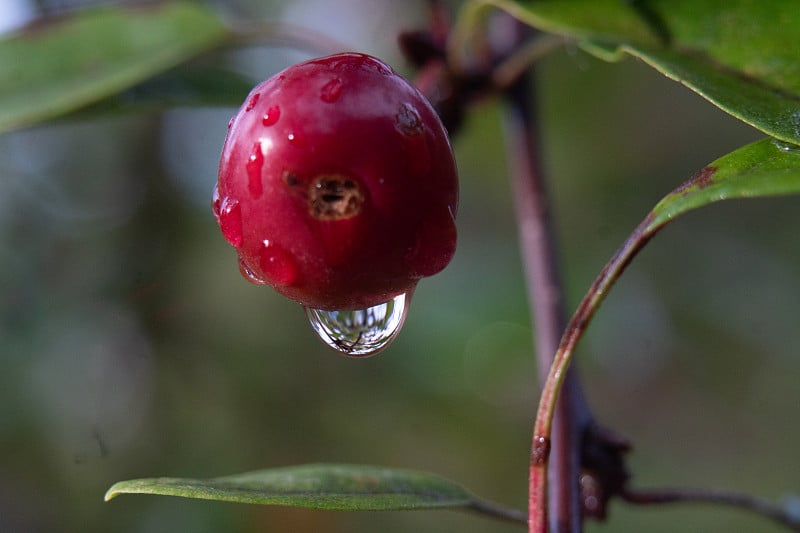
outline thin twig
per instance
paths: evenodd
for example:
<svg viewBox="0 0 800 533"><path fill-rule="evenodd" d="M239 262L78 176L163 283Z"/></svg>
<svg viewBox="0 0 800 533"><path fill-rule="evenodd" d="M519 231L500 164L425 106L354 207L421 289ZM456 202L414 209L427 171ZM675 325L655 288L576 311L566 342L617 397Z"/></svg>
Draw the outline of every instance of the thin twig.
<svg viewBox="0 0 800 533"><path fill-rule="evenodd" d="M650 227L651 218L649 215L634 231L602 270L588 291L567 325L558 347L541 394L537 416L534 428L534 438L545 442L549 441L557 426L554 420L558 415L558 405L563 402L557 400L563 387L570 386L567 379L575 346L585 331L591 319L610 288L619 277L637 253L661 227ZM534 507L545 505L546 499L547 472L548 458L546 453L540 462L531 464L529 504ZM531 525L531 530L545 531L546 524Z"/></svg>
<svg viewBox="0 0 800 533"><path fill-rule="evenodd" d="M690 503L724 505L748 511L774 521L794 531L800 532L800 517L791 514L781 507L765 499L752 496L747 494L729 491L712 489L684 489L665 488L661 489L624 489L619 496L626 502L637 505L667 504L676 503Z"/></svg>
<svg viewBox="0 0 800 533"><path fill-rule="evenodd" d="M520 523L527 523L527 512L517 509L503 507L487 501L475 499L471 502L468 508L473 511L481 514L508 521Z"/></svg>
<svg viewBox="0 0 800 533"><path fill-rule="evenodd" d="M506 142L516 210L520 245L527 282L528 296L533 317L538 367L542 383L547 374L566 322L562 285L558 272L554 234L549 211L549 202L541 166L539 142L533 103L533 87L529 74L516 73L516 81L507 88ZM570 370L564 392L557 406L555 429L548 441L539 443L535 434L532 446L531 470L542 457L542 446L551 455L549 503L543 507L537 496L532 499L529 506L529 525L534 532L534 524L540 524L542 532L546 530L546 516L550 514L550 528L553 533L574 533L582 530L579 483L581 434L591 421L591 416L575 372ZM529 496L535 496L542 486L530 486Z"/></svg>
<svg viewBox="0 0 800 533"><path fill-rule="evenodd" d="M560 341L542 391L534 431L534 441L548 442L552 433L558 429L554 421L557 416L558 400L562 387L567 387L570 365L576 345L585 332L591 320L612 287L636 255L670 220L656 217L655 211L651 211L635 229L601 271L585 295L569 322ZM546 452L538 463L531 465L530 484L531 488L529 497L533 506L545 506L546 498L544 488L547 484L547 468L548 458ZM711 167L707 167L697 174L688 182L675 189L672 194L680 194L693 185L703 183L708 180ZM537 530L544 530L545 524L536 524Z"/></svg>
<svg viewBox="0 0 800 533"><path fill-rule="evenodd" d="M492 84L495 89L502 90L510 86L536 62L564 45L569 40L564 37L550 34L545 34L534 37L494 68L492 75Z"/></svg>

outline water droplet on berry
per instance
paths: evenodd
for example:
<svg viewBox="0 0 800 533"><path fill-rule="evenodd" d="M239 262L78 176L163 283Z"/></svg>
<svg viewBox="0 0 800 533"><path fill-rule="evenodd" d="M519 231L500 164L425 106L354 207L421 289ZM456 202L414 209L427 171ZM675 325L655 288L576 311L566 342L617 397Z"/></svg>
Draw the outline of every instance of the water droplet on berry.
<svg viewBox="0 0 800 533"><path fill-rule="evenodd" d="M219 224L219 215L221 204L221 199L219 193L218 187L218 183L216 183L213 190L212 195L212 201L211 205L214 216Z"/></svg>
<svg viewBox="0 0 800 533"><path fill-rule="evenodd" d="M782 152L800 152L800 146L789 143L784 142L777 140L772 140L773 144Z"/></svg>
<svg viewBox="0 0 800 533"><path fill-rule="evenodd" d="M409 294L402 294L384 303L364 309L333 311L305 308L306 314L313 329L324 343L344 355L354 357L365 357L377 354L388 346L395 338L401 329L406 317L410 298Z"/></svg>
<svg viewBox="0 0 800 533"><path fill-rule="evenodd" d="M242 275L244 277L249 281L255 284L262 285L266 284L267 281L255 274L255 273L240 256L239 261L239 268Z"/></svg>
<svg viewBox="0 0 800 533"><path fill-rule="evenodd" d="M267 111L262 118L262 124L265 126L271 126L277 123L280 117L280 108L277 106L271 106Z"/></svg>
<svg viewBox="0 0 800 533"><path fill-rule="evenodd" d="M262 170L264 163L264 158L261 143L257 141L254 145L246 164L246 170L248 177L248 191L256 198L261 196L263 191L262 182Z"/></svg>
<svg viewBox="0 0 800 533"><path fill-rule="evenodd" d="M297 280L298 272L297 268L290 254L280 246L265 238L263 242L264 247L261 254L260 262L261 270L269 279L273 284L281 286L290 286Z"/></svg>
<svg viewBox="0 0 800 533"><path fill-rule="evenodd" d="M287 135L287 138L290 143L295 146L300 147L302 146L303 140L301 135L292 132Z"/></svg>
<svg viewBox="0 0 800 533"><path fill-rule="evenodd" d="M241 214L241 209L238 201L229 197L227 197L222 200L219 211L219 224L224 237L232 246L237 247L241 246L243 241L243 228Z"/></svg>
<svg viewBox="0 0 800 533"><path fill-rule="evenodd" d="M328 82L323 86L321 90L320 95L321 100L328 103L332 103L336 101L340 97L342 90L343 85L340 79L334 78Z"/></svg>
<svg viewBox="0 0 800 533"><path fill-rule="evenodd" d="M421 134L424 130L422 120L419 114L410 103L404 103L399 109L395 117L396 126L401 133L410 136Z"/></svg>
<svg viewBox="0 0 800 533"><path fill-rule="evenodd" d="M260 97L260 93L254 93L249 100L245 109L245 113L250 111L256 106L258 102Z"/></svg>

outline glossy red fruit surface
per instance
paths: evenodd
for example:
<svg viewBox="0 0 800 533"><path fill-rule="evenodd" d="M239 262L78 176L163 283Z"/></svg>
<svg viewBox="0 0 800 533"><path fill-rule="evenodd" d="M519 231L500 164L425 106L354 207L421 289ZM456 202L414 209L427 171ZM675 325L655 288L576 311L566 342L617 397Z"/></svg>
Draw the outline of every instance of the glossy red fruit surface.
<svg viewBox="0 0 800 533"><path fill-rule="evenodd" d="M458 200L457 172L447 134L425 97L384 63L368 55L349 53L321 58L294 65L256 86L231 122L223 150L213 205L222 233L239 255L242 273L253 282L269 284L284 295L308 307L331 310L360 309L383 303L395 296L412 291L420 278L440 272L452 258L456 243L455 217Z"/></svg>

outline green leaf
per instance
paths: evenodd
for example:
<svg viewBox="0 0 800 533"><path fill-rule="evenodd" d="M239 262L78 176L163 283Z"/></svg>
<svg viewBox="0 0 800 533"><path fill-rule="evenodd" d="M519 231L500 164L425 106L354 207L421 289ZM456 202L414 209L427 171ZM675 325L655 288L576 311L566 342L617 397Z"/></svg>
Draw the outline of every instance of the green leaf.
<svg viewBox="0 0 800 533"><path fill-rule="evenodd" d="M79 116L120 112L132 112L144 109L161 108L172 106L219 106L238 107L255 84L253 80L235 72L213 67L191 64L181 66L140 83L129 89L113 95L87 107L78 112Z"/></svg>
<svg viewBox="0 0 800 533"><path fill-rule="evenodd" d="M312 464L254 471L242 474L208 479L156 478L122 481L112 486L105 495L106 501L125 493L169 495L191 498L255 504L290 506L331 510L412 510L442 508L463 508L517 521L525 521L525 514L519 511L501 509L478 499L458 484L434 475L421 472L360 465Z"/></svg>
<svg viewBox="0 0 800 533"><path fill-rule="evenodd" d="M624 46L620 49L641 59L667 76L685 85L733 116L776 138L793 143L800 143L800 92L784 91L754 78L748 79L742 73L712 66L703 58L666 49L650 49L643 47L636 48Z"/></svg>
<svg viewBox="0 0 800 533"><path fill-rule="evenodd" d="M795 0L518 0L474 0L467 12L467 18L475 18L475 13L487 6L499 7L536 28L576 38L584 49L605 60L615 60L625 54L638 57L669 77L681 82L727 112L772 136L788 142L800 144L800 11Z"/></svg>
<svg viewBox="0 0 800 533"><path fill-rule="evenodd" d="M655 44L658 40L658 36L643 20L632 6L635 2L620 0L533 0L529 1L517 0L473 0L465 5L460 17L460 23L471 27L486 7L494 7L507 12L529 25L544 31L560 34L580 39L590 39L602 42L619 42L622 36L629 41Z"/></svg>
<svg viewBox="0 0 800 533"><path fill-rule="evenodd" d="M765 139L745 146L716 160L701 170L691 179L661 200L652 211L648 218L646 233L652 233L673 219L691 210L722 200L774 196L800 193L800 147L769 139Z"/></svg>
<svg viewBox="0 0 800 533"><path fill-rule="evenodd" d="M135 9L118 7L79 12L75 16L50 22L45 22L0 41L0 69L4 80L0 87L0 132L33 124L77 109L129 88L224 42L229 34L218 18L211 12L196 4L176 2Z"/></svg>

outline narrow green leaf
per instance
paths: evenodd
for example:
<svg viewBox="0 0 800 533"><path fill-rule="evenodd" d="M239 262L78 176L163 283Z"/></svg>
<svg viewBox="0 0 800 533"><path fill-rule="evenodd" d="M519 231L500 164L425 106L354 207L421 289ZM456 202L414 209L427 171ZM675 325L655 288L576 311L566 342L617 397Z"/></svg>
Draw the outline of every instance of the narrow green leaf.
<svg viewBox="0 0 800 533"><path fill-rule="evenodd" d="M700 171L690 180L668 195L659 202L648 217L647 233L651 233L675 218L691 210L722 200L774 196L800 193L800 146L787 144L771 139L765 139L745 146L714 161Z"/></svg>
<svg viewBox="0 0 800 533"><path fill-rule="evenodd" d="M358 465L312 464L255 471L247 473L210 479L157 478L122 481L112 486L105 495L106 501L125 493L170 495L192 498L256 504L290 506L334 510L399 510L470 507L476 499L459 485L431 474L413 471Z"/></svg>
<svg viewBox="0 0 800 533"><path fill-rule="evenodd" d="M45 22L0 41L0 71L4 75L0 85L0 132L28 125L69 112L117 93L221 44L228 36L227 30L213 13L194 3L176 2L135 9L120 7L83 11L71 17L50 22Z"/></svg>
<svg viewBox="0 0 800 533"><path fill-rule="evenodd" d="M617 60L625 53L638 57L669 77L681 82L730 114L776 138L800 145L800 9L794 0L490 0L473 0L466 12L469 19L485 6L494 6L506 10L521 20L542 30L558 33L577 39L584 49L605 60Z"/></svg>

